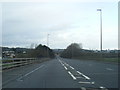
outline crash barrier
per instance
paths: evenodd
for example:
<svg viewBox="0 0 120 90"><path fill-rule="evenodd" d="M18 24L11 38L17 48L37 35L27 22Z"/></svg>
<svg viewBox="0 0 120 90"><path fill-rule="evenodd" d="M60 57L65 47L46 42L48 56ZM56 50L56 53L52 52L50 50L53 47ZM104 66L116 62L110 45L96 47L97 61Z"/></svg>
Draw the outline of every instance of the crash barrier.
<svg viewBox="0 0 120 90"><path fill-rule="evenodd" d="M11 68L16 67L17 67L30 64L42 62L46 60L48 60L48 58L11 58L9 59L5 58L1 60L2 64L1 62L0 67L2 67L2 70Z"/></svg>

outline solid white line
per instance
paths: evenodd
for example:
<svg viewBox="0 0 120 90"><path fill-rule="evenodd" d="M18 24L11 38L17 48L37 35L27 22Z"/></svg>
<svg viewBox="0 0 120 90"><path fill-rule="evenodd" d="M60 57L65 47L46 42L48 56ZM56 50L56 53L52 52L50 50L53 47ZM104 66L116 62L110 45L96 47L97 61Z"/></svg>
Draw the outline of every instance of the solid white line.
<svg viewBox="0 0 120 90"><path fill-rule="evenodd" d="M68 72L75 81L76 79L76 78L69 70Z"/></svg>
<svg viewBox="0 0 120 90"><path fill-rule="evenodd" d="M39 69L43 67L44 65L41 66L31 71L23 76L22 76L16 80L21 81L23 80L20 80L24 77L25 77Z"/></svg>

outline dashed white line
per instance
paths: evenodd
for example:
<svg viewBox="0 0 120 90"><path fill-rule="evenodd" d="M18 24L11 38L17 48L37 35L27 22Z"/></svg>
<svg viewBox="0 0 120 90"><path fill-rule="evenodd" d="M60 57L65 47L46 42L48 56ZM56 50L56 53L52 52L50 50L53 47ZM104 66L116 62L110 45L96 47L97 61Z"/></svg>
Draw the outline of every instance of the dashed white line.
<svg viewBox="0 0 120 90"><path fill-rule="evenodd" d="M86 90L86 88L85 87L81 87L81 90Z"/></svg>
<svg viewBox="0 0 120 90"><path fill-rule="evenodd" d="M78 73L87 79L89 80L91 79L87 76L83 74L78 71L77 70ZM67 70L67 67L64 65L65 64L68 66L68 64L64 62L65 63L63 64L62 62L63 61L59 60L66 70ZM68 71L68 73L74 78L72 79L76 79L75 75L74 77L72 73ZM70 68L75 69L73 67L69 65Z"/></svg>
<svg viewBox="0 0 120 90"><path fill-rule="evenodd" d="M100 86L100 88L105 88L101 86Z"/></svg>
<svg viewBox="0 0 120 90"><path fill-rule="evenodd" d="M63 63L67 66L71 66L66 63Z"/></svg>
<svg viewBox="0 0 120 90"><path fill-rule="evenodd" d="M62 61L59 59L59 62L62 64L67 71L67 67L66 66L69 66L71 69L74 69L72 66L69 65L70 65ZM75 80L76 80L77 78L82 78L82 77L76 77L70 71L67 72L70 74L70 76ZM83 77L87 79L90 80L90 78L82 73L81 72L77 71L78 74L82 75ZM78 83L81 83L81 84L95 84L95 82L82 82L82 81L79 81ZM104 87L101 86L99 88L109 90ZM86 90L86 88L83 87L81 87L82 90ZM114 70L110 68L106 68L107 70ZM91 64L90 64L91 67ZM65 66L65 65L67 65Z"/></svg>
<svg viewBox="0 0 120 90"><path fill-rule="evenodd" d="M87 79L90 80L90 78L82 73L78 71L77 70L78 73Z"/></svg>
<svg viewBox="0 0 120 90"><path fill-rule="evenodd" d="M80 81L77 83L86 84L94 84L96 82L84 82Z"/></svg>
<svg viewBox="0 0 120 90"><path fill-rule="evenodd" d="M67 71L67 67L64 66L64 67Z"/></svg>
<svg viewBox="0 0 120 90"><path fill-rule="evenodd" d="M71 69L75 69L71 66L70 67Z"/></svg>
<svg viewBox="0 0 120 90"><path fill-rule="evenodd" d="M78 70L77 73L81 74L83 73L80 73Z"/></svg>
<svg viewBox="0 0 120 90"><path fill-rule="evenodd" d="M64 70L67 70L67 67L62 63L61 62L62 66L66 69Z"/></svg>
<svg viewBox="0 0 120 90"><path fill-rule="evenodd" d="M108 90L108 89L102 86L98 87L101 88L103 90Z"/></svg>
<svg viewBox="0 0 120 90"><path fill-rule="evenodd" d="M76 79L76 78L69 70L68 72L75 81Z"/></svg>
<svg viewBox="0 0 120 90"><path fill-rule="evenodd" d="M81 75L83 76L87 79L89 80L91 79L87 76L83 74Z"/></svg>
<svg viewBox="0 0 120 90"><path fill-rule="evenodd" d="M24 81L22 80L21 79L29 75L39 69L43 67L45 65L41 65L41 66L35 69L24 75L17 79L17 81Z"/></svg>

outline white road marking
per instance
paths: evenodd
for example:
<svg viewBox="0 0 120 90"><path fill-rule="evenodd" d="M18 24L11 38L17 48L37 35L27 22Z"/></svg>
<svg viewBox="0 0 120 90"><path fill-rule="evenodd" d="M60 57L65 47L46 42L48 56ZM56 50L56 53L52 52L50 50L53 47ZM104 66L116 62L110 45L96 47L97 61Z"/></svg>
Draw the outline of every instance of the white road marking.
<svg viewBox="0 0 120 90"><path fill-rule="evenodd" d="M82 75L82 76L89 80L91 79L87 76L83 74Z"/></svg>
<svg viewBox="0 0 120 90"><path fill-rule="evenodd" d="M108 68L105 69L108 70L112 71L114 69Z"/></svg>
<svg viewBox="0 0 120 90"><path fill-rule="evenodd" d="M59 60L65 69L67 70L67 67L64 65L65 64L71 68L71 69L75 69L73 67L64 62L64 63L63 65L63 62L60 60ZM89 80L91 79L87 76L78 71L76 72L78 73L84 77L85 78ZM70 71L67 72L71 75L74 80L76 80L77 78L81 78L79 77L76 78Z"/></svg>
<svg viewBox="0 0 120 90"><path fill-rule="evenodd" d="M108 90L108 89L102 86L99 87L103 90Z"/></svg>
<svg viewBox="0 0 120 90"><path fill-rule="evenodd" d="M85 87L81 87L81 90L86 90L86 88Z"/></svg>
<svg viewBox="0 0 120 90"><path fill-rule="evenodd" d="M95 82L84 82L80 81L77 83L86 84L95 84Z"/></svg>
<svg viewBox="0 0 120 90"><path fill-rule="evenodd" d="M70 67L71 69L75 69L71 66Z"/></svg>
<svg viewBox="0 0 120 90"><path fill-rule="evenodd" d="M78 70L77 73L79 73L81 76L82 72L81 74Z"/></svg>
<svg viewBox="0 0 120 90"><path fill-rule="evenodd" d="M64 66L64 67L67 71L67 67Z"/></svg>
<svg viewBox="0 0 120 90"><path fill-rule="evenodd" d="M67 65L65 66L70 66L66 63L63 63Z"/></svg>
<svg viewBox="0 0 120 90"><path fill-rule="evenodd" d="M66 70L67 70L67 67L62 63L63 62L59 60L59 61Z"/></svg>
<svg viewBox="0 0 120 90"><path fill-rule="evenodd" d="M75 81L76 79L76 78L69 70L68 72Z"/></svg>
<svg viewBox="0 0 120 90"><path fill-rule="evenodd" d="M68 69L65 67L68 66L72 69L75 69L73 67L68 64L64 62L59 59L59 62L63 65L66 70ZM81 77L75 77L69 70L68 72L73 79L76 80L78 78L83 78ZM82 73L78 71L76 72L81 75L85 78L89 80L90 80L90 78ZM95 84L95 82L84 82L80 81L77 83L86 84ZM100 86L101 89L109 90L104 87ZM82 90L86 90L86 88L85 87L81 87ZM113 70L114 69L108 68L105 69L109 70ZM92 66L92 64L89 64L89 66ZM66 65L66 66L65 66L65 65Z"/></svg>
<svg viewBox="0 0 120 90"><path fill-rule="evenodd" d="M83 74L78 71L76 72L78 73L87 79L89 80L91 79L87 76ZM67 71L67 69L65 65L63 65L65 64L68 65L68 64L64 62L65 63L64 64L62 62L62 64ZM69 65L69 67L73 69L75 69L73 67ZM75 76L72 75L74 79ZM73 73L69 72L67 73L72 73L70 75ZM60 59L59 61L61 61Z"/></svg>
<svg viewBox="0 0 120 90"><path fill-rule="evenodd" d="M90 80L90 78L82 73L78 71L77 70L78 73L87 79Z"/></svg>
<svg viewBox="0 0 120 90"><path fill-rule="evenodd" d="M101 89L109 90L105 88L106 87L100 86Z"/></svg>
<svg viewBox="0 0 120 90"><path fill-rule="evenodd" d="M43 67L45 65L41 65L41 66L31 71L17 79L17 81L24 81L22 80L21 79L29 75L39 69Z"/></svg>
<svg viewBox="0 0 120 90"><path fill-rule="evenodd" d="M105 88L101 86L100 86L100 88Z"/></svg>

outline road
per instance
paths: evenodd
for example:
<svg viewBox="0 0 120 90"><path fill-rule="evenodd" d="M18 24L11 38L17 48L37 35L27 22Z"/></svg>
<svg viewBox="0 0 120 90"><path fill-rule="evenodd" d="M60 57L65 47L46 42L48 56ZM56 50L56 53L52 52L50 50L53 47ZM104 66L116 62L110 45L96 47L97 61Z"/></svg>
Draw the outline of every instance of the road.
<svg viewBox="0 0 120 90"><path fill-rule="evenodd" d="M80 88L84 90L84 88L118 88L118 66L117 64L113 64L101 62L89 60L82 60L66 59L58 57L52 60L41 63L30 65L19 67L12 69L4 71L2 77L3 75L3 88Z"/></svg>

